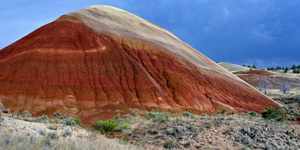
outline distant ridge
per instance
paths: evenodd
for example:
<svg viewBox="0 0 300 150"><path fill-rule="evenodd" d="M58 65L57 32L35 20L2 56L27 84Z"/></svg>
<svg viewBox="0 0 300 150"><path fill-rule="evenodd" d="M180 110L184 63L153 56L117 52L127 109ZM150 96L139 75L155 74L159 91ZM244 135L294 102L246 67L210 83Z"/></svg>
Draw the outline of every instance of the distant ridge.
<svg viewBox="0 0 300 150"><path fill-rule="evenodd" d="M219 65L231 72L246 72L250 70L250 68L234 64L223 62L221 62L217 64L219 64Z"/></svg>

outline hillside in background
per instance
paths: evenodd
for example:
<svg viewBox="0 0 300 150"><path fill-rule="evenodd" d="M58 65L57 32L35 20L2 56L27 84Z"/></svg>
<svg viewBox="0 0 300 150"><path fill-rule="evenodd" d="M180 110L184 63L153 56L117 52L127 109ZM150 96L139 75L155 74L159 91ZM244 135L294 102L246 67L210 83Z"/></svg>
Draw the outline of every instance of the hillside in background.
<svg viewBox="0 0 300 150"><path fill-rule="evenodd" d="M281 68L277 70L278 69L271 69L267 70L263 69L257 69L251 68L253 69L248 68L248 71L245 71L247 67L245 67L233 64L227 63L219 63L220 65L221 66L228 70L232 72L240 78L244 80L244 81L248 83L260 90L259 85L259 81L264 81L265 84L261 85L261 92L266 94L266 95L279 102L282 104L286 104L291 106L294 107L299 107L300 101L300 74L296 73L293 73L293 69L292 68L287 71L282 70ZM285 94L282 89L286 89L287 91ZM263 89L266 88L266 91Z"/></svg>

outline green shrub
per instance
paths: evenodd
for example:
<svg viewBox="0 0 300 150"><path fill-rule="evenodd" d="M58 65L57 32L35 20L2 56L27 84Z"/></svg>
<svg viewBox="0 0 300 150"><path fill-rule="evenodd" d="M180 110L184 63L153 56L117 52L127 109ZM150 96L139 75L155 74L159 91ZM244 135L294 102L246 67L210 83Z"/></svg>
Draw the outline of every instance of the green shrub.
<svg viewBox="0 0 300 150"><path fill-rule="evenodd" d="M285 105L279 108L280 110L280 112L281 110L283 114L287 112L288 111L288 107Z"/></svg>
<svg viewBox="0 0 300 150"><path fill-rule="evenodd" d="M247 147L243 147L239 150L248 150L248 148Z"/></svg>
<svg viewBox="0 0 300 150"><path fill-rule="evenodd" d="M295 112L295 110L293 109L288 109L287 114L294 114Z"/></svg>
<svg viewBox="0 0 300 150"><path fill-rule="evenodd" d="M228 109L224 108L221 110L217 110L218 115L219 114L223 114L227 112L227 110Z"/></svg>
<svg viewBox="0 0 300 150"><path fill-rule="evenodd" d="M117 120L121 119L120 118L120 114L117 114L114 119Z"/></svg>
<svg viewBox="0 0 300 150"><path fill-rule="evenodd" d="M160 114L157 112L151 112L153 111L149 112L149 113L146 117L150 119L152 119L150 118L154 119Z"/></svg>
<svg viewBox="0 0 300 150"><path fill-rule="evenodd" d="M63 124L63 121L59 119L55 119L54 122L54 123L59 124Z"/></svg>
<svg viewBox="0 0 300 150"><path fill-rule="evenodd" d="M68 115L64 115L59 117L61 119L65 119L69 117Z"/></svg>
<svg viewBox="0 0 300 150"><path fill-rule="evenodd" d="M121 120L125 122L123 122L122 123L120 119L118 118L120 117L115 117L115 119L111 119L106 121L101 121L101 120L96 122L95 128L99 130L102 134L106 134L112 132L122 132L124 130L129 129L131 128L130 124L130 120ZM126 118L130 117L127 114L127 117ZM131 118L132 116L130 115Z"/></svg>
<svg viewBox="0 0 300 150"><path fill-rule="evenodd" d="M25 117L32 117L32 114L28 111L26 110L22 112L22 116Z"/></svg>
<svg viewBox="0 0 300 150"><path fill-rule="evenodd" d="M0 121L2 118L2 110L0 108Z"/></svg>
<svg viewBox="0 0 300 150"><path fill-rule="evenodd" d="M116 127L116 123L115 120L117 119L112 119L114 120L101 121L101 120L96 122L96 129L99 129L101 133L107 133L112 132L114 131Z"/></svg>
<svg viewBox="0 0 300 150"><path fill-rule="evenodd" d="M299 110L294 108L295 109L288 109L287 114L293 115L294 116L298 116L296 117L300 116Z"/></svg>
<svg viewBox="0 0 300 150"><path fill-rule="evenodd" d="M262 113L262 117L266 119L274 119L276 121L283 121L285 120L285 116L284 118L283 114L282 110L281 110L277 108L273 108L271 107L267 110L263 110Z"/></svg>
<svg viewBox="0 0 300 150"><path fill-rule="evenodd" d="M134 115L134 117L139 118L140 117L139 113L136 112Z"/></svg>
<svg viewBox="0 0 300 150"><path fill-rule="evenodd" d="M27 122L35 122L35 119L23 118L21 119Z"/></svg>
<svg viewBox="0 0 300 150"><path fill-rule="evenodd" d="M70 126L75 126L73 125L77 124L75 120L74 121L72 117L68 117L70 118L64 119L63 124ZM80 121L80 120L79 119L79 121Z"/></svg>
<svg viewBox="0 0 300 150"><path fill-rule="evenodd" d="M45 130L41 129L39 129L38 132L40 135L45 136Z"/></svg>
<svg viewBox="0 0 300 150"><path fill-rule="evenodd" d="M294 112L294 116L300 117L300 113L298 109L297 111Z"/></svg>
<svg viewBox="0 0 300 150"><path fill-rule="evenodd" d="M70 130L64 130L62 134L62 136L66 138L66 137L70 136L71 138L72 134L72 131Z"/></svg>
<svg viewBox="0 0 300 150"><path fill-rule="evenodd" d="M53 130L57 130L57 127L55 126L47 126L48 129Z"/></svg>
<svg viewBox="0 0 300 150"><path fill-rule="evenodd" d="M128 144L128 139L124 138L122 138L121 137L120 142L124 144Z"/></svg>
<svg viewBox="0 0 300 150"><path fill-rule="evenodd" d="M251 111L247 113L251 116L257 116L257 113L253 111Z"/></svg>
<svg viewBox="0 0 300 150"><path fill-rule="evenodd" d="M61 113L59 112L55 113L54 112L53 117L60 117L61 115Z"/></svg>
<svg viewBox="0 0 300 150"><path fill-rule="evenodd" d="M207 117L208 115L206 113L202 113L201 116Z"/></svg>
<svg viewBox="0 0 300 150"><path fill-rule="evenodd" d="M128 119L132 119L133 118L130 114L126 114L125 116L124 114L124 118Z"/></svg>
<svg viewBox="0 0 300 150"><path fill-rule="evenodd" d="M240 118L242 117L238 114L233 114L232 117L236 118Z"/></svg>
<svg viewBox="0 0 300 150"><path fill-rule="evenodd" d="M185 117L194 118L194 115L190 112L184 112L181 114Z"/></svg>
<svg viewBox="0 0 300 150"><path fill-rule="evenodd" d="M48 116L46 115L42 115L40 118L43 120L49 120Z"/></svg>
<svg viewBox="0 0 300 150"><path fill-rule="evenodd" d="M74 120L76 124L81 124L81 120L79 118L75 118Z"/></svg>
<svg viewBox="0 0 300 150"><path fill-rule="evenodd" d="M172 141L167 141L164 145L165 149L166 148L172 149L171 148L175 147L175 143Z"/></svg>
<svg viewBox="0 0 300 150"><path fill-rule="evenodd" d="M130 124L126 123L121 123L123 124L116 125L118 126L116 130L119 131L123 132L121 131L129 129L131 128Z"/></svg>
<svg viewBox="0 0 300 150"><path fill-rule="evenodd" d="M170 115L170 114L163 112L164 113L155 112L151 112L153 111L149 112L149 114L145 115L144 118L148 120L151 119L153 119L155 121L163 121L169 119Z"/></svg>
<svg viewBox="0 0 300 150"><path fill-rule="evenodd" d="M49 119L47 115L43 115L35 119L35 122L45 122L49 121Z"/></svg>
<svg viewBox="0 0 300 150"><path fill-rule="evenodd" d="M296 121L296 118L292 115L286 115L287 120L292 121Z"/></svg>

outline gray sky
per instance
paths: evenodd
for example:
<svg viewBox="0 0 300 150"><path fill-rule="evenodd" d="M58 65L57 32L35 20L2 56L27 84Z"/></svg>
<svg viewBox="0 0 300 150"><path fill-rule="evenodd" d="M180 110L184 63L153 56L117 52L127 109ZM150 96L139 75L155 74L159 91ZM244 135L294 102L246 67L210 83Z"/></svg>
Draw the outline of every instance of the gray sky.
<svg viewBox="0 0 300 150"><path fill-rule="evenodd" d="M285 1L281 0L153 0L149 1L133 0L59 0L55 1L27 0L9 0L1 2L0 9L0 17L1 21L0 30L0 49L5 47L40 27L54 20L63 14L93 5L98 4L102 4L114 6L125 10L135 14L160 26L165 28L202 53L215 61L229 62L239 64L255 64L260 67L275 66L290 66L293 64L300 64L300 0L289 0Z"/></svg>

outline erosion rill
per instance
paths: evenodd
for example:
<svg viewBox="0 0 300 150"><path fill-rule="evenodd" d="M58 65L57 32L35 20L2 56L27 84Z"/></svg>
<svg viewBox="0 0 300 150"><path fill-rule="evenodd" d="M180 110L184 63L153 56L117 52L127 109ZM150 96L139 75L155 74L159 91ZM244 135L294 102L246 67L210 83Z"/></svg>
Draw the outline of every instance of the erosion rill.
<svg viewBox="0 0 300 150"><path fill-rule="evenodd" d="M96 120L110 118L119 113L123 114L138 110L147 111L153 109L162 111L177 112L190 110L196 113L204 112L209 113L216 113L218 109L226 108L228 110L240 112L246 109L258 112L271 106L278 107L277 103L260 93L254 88L221 67L185 43L169 32L151 23L128 12L109 6L96 5L66 14L54 21L38 29L0 51L0 96L2 104L13 112L20 112L28 110L35 115L46 114L51 114L58 111L79 117L86 123L90 123Z"/></svg>

